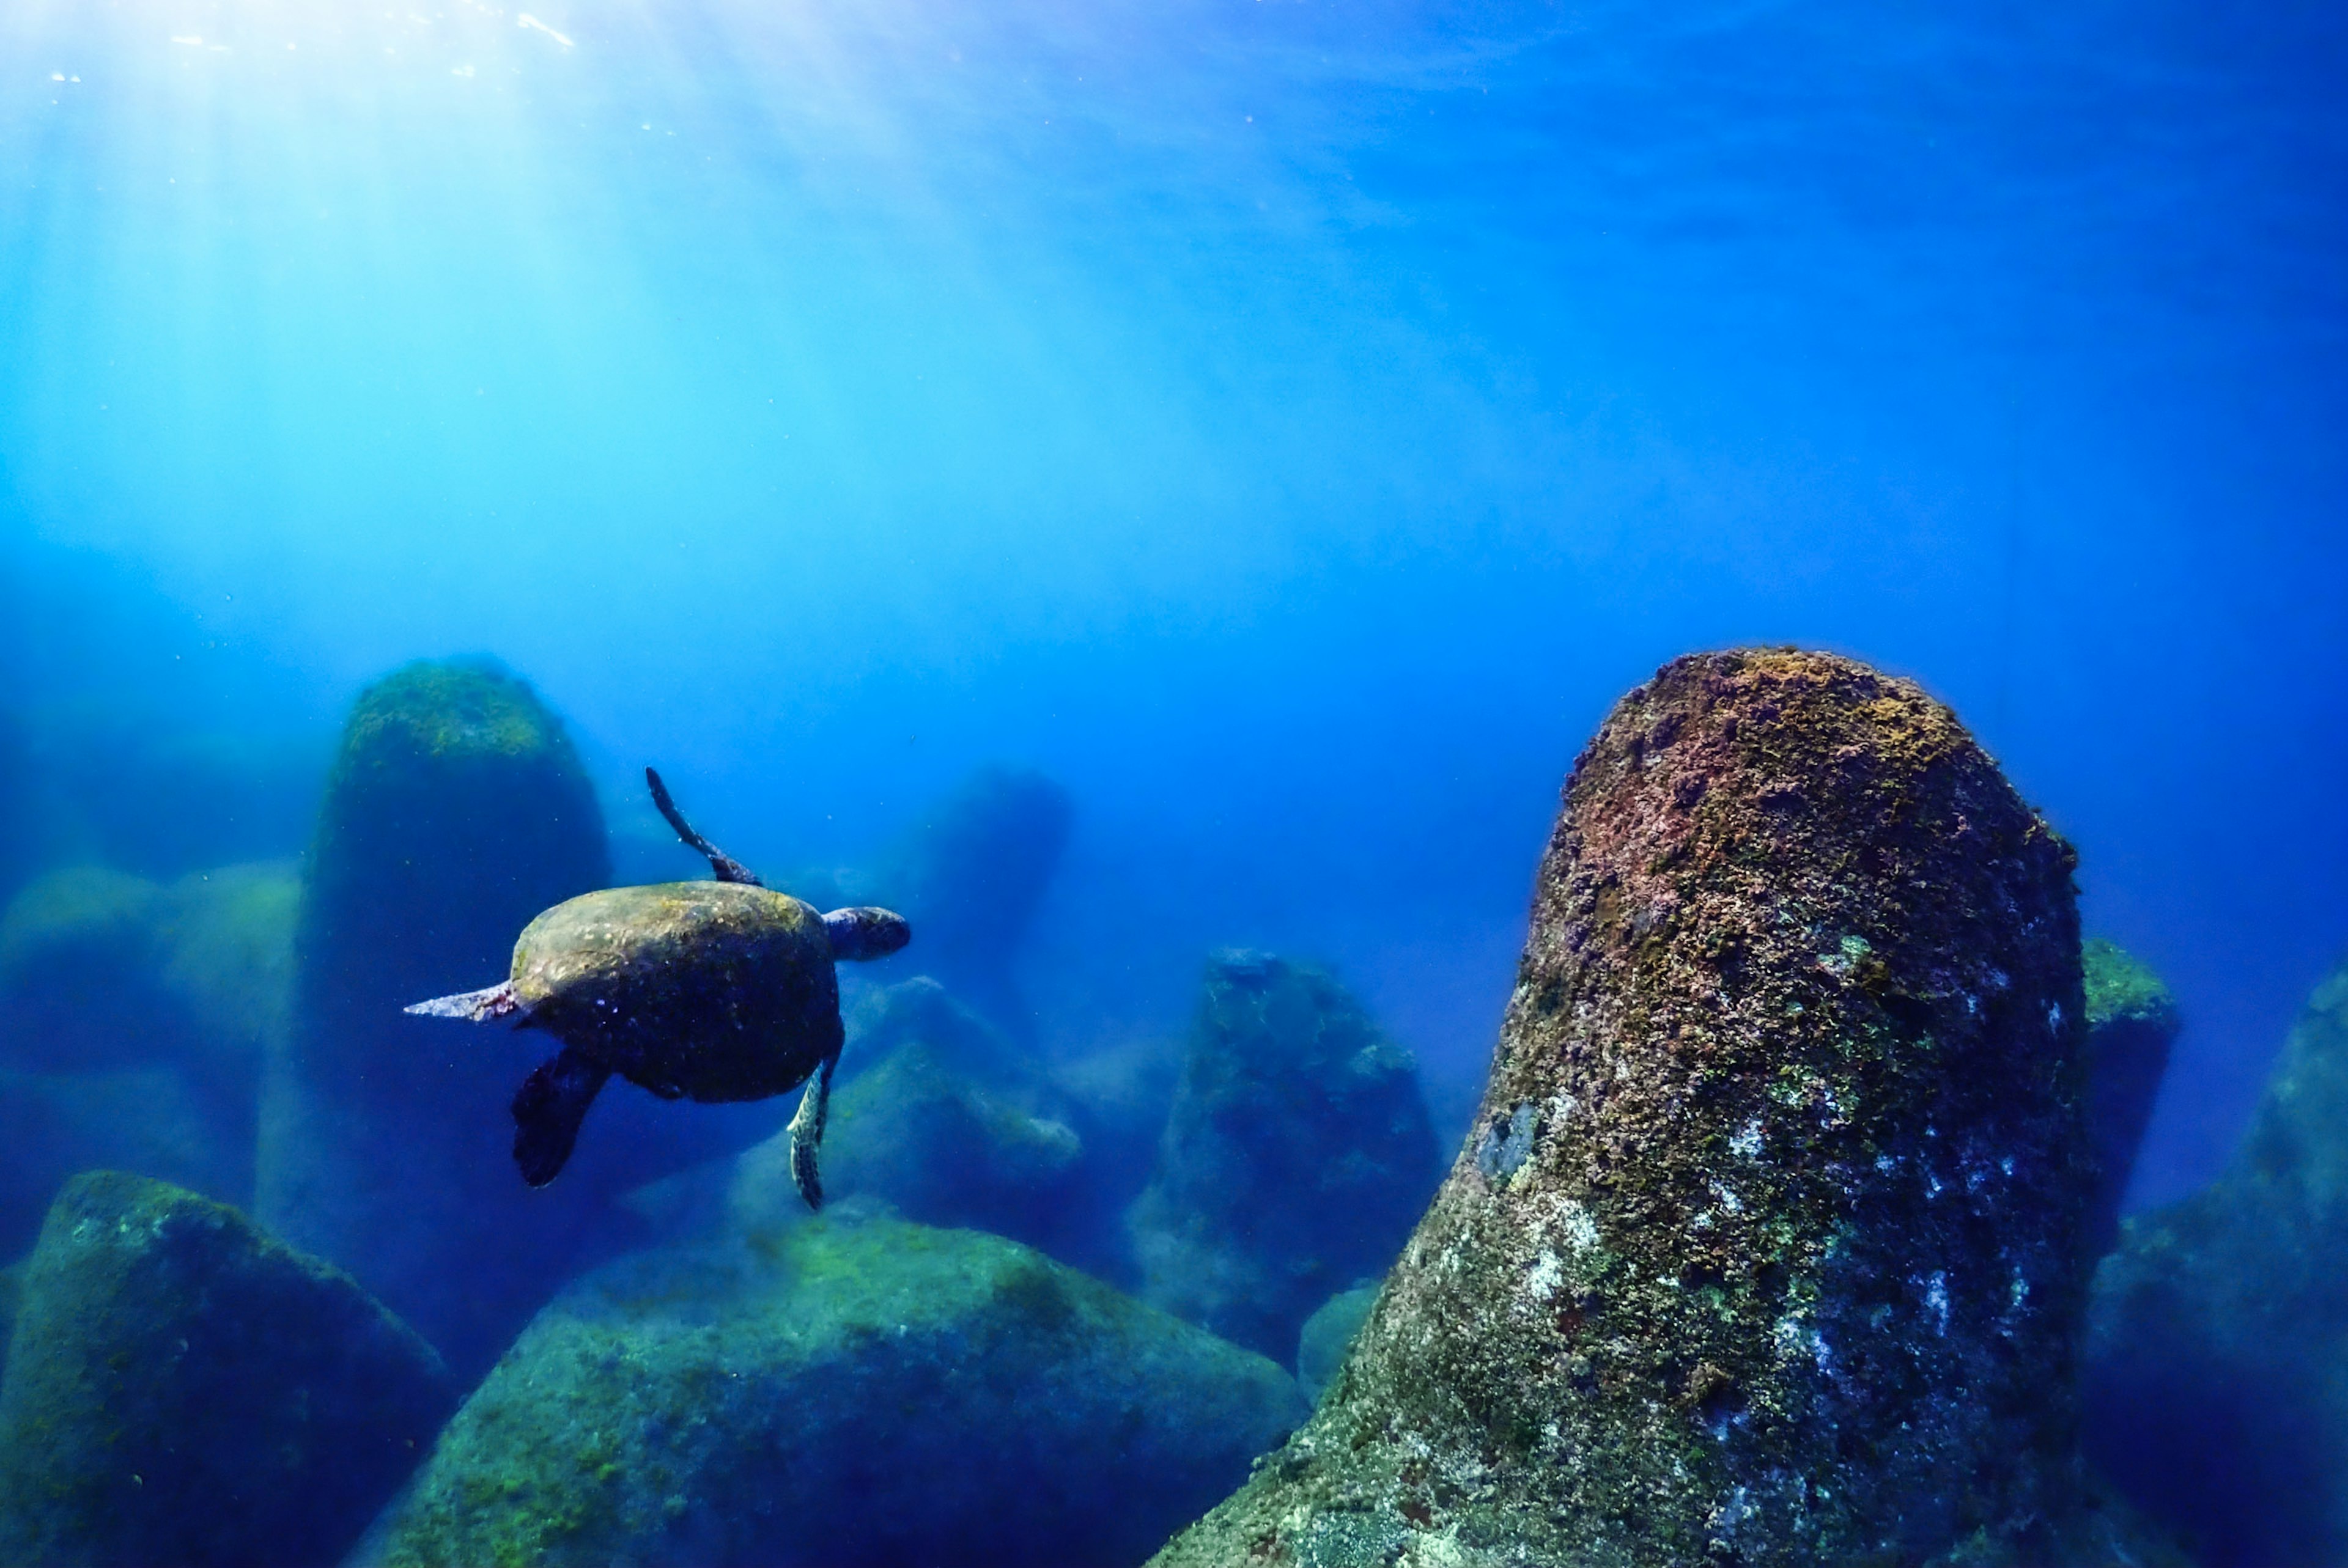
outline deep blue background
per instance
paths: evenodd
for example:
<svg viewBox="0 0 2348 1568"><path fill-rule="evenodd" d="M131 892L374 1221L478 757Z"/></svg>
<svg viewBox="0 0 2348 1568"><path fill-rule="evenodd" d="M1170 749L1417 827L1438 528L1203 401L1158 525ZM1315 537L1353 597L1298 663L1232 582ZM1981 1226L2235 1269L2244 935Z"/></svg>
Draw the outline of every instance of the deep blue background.
<svg viewBox="0 0 2348 1568"><path fill-rule="evenodd" d="M2302 994L2348 944L2342 419L2348 20L2320 4L1321 5L1285 0L562 0L478 4L23 0L0 23L0 648L12 703L266 737L325 734L360 682L412 655L492 650L540 684L587 742L623 830L651 830L628 774L658 760L721 843L766 866L865 857L972 764L996 756L1045 766L1077 794L1079 835L1030 980L1057 1047L1177 1029L1203 949L1241 940L1334 959L1460 1106L1487 1057L1558 783L1608 702L1673 652L1747 640L1826 644L1915 675L1957 707L2082 851L2087 917L2168 976L2190 1020L2137 1192L2172 1195L2223 1159Z"/></svg>

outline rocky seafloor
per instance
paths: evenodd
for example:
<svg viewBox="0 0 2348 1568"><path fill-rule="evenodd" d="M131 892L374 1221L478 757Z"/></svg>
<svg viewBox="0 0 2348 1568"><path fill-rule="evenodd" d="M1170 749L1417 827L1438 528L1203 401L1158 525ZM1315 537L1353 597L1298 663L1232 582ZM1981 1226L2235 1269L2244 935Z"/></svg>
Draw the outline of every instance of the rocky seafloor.
<svg viewBox="0 0 2348 1568"><path fill-rule="evenodd" d="M1334 975L1263 951L1212 954L1181 1042L1051 1058L1026 1038L1016 963L1073 811L1050 780L1003 768L976 774L880 865L772 878L816 900L903 907L920 944L893 971L851 988L819 1215L798 1204L779 1132L791 1101L704 1107L608 1093L561 1182L531 1192L510 1168L506 1102L545 1042L403 1016L399 1006L501 974L515 931L544 905L633 873L558 717L510 672L479 662L407 666L354 704L304 856L153 879L98 864L23 866L0 913L0 1563L1248 1565L2348 1563L2348 1307L2333 1234L2348 1226L2348 968L2317 989L2236 1165L2184 1204L2118 1220L2127 1177L2180 1020L2157 976L2077 928L2071 853L1943 708L1913 685L1829 655L1750 650L1677 660L1617 705L1568 779L1485 1097L1464 1137L1433 1123L1414 1062Z"/></svg>

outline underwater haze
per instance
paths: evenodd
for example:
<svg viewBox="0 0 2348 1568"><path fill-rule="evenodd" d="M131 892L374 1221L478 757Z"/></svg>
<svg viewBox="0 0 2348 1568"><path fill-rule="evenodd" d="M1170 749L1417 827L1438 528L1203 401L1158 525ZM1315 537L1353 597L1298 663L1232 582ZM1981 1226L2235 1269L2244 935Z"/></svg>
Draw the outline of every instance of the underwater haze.
<svg viewBox="0 0 2348 1568"><path fill-rule="evenodd" d="M697 876L641 791L655 764L699 828L776 883L889 894L881 866L988 779L1048 779L1066 826L1036 828L1040 907L1003 972L947 986L1039 1060L1068 1064L1113 1046L1171 1065L1224 987L1280 986L1416 1056L1435 1148L1447 1161L1483 1089L1561 782L1615 699L1684 651L1786 643L1858 658L1945 701L2077 854L2083 925L2157 970L2183 1020L2128 1200L2138 1210L2195 1193L2230 1159L2304 1000L2348 944L2348 19L2335 5L1807 0L1662 5L1301 0L13 0L0 17L0 900L61 866L171 878L324 852L321 794L359 692L412 660L492 659L559 715L611 825L614 878ZM1304 1302L1262 1335L1211 1305L1170 1310L1289 1365ZM921 923L871 987L924 973ZM389 1291L463 1379L479 1365ZM496 981L494 962L412 998ZM1100 1273L1152 1279L1147 1249ZM1285 1427L1232 1425L1234 1453Z"/></svg>

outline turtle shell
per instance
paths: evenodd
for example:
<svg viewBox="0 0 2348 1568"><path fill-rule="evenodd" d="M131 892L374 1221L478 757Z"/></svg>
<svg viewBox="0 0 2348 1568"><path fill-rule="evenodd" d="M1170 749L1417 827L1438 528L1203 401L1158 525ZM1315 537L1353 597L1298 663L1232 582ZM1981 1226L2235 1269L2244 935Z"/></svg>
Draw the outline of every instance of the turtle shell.
<svg viewBox="0 0 2348 1568"><path fill-rule="evenodd" d="M822 917L809 904L769 889L744 884L695 881L608 889L576 897L541 912L520 935L513 952L510 979L532 1025L659 1095L717 1102L761 1099L796 1087L842 1042L837 979Z"/></svg>

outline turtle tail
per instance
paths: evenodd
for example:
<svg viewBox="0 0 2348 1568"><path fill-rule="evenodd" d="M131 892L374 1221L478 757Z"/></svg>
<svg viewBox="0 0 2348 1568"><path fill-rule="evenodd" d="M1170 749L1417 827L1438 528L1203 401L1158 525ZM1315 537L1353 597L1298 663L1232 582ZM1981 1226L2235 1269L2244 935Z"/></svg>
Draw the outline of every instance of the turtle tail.
<svg viewBox="0 0 2348 1568"><path fill-rule="evenodd" d="M518 1091L510 1107L517 1127L512 1154L527 1184L536 1189L552 1181L569 1159L586 1112L611 1073L609 1070L568 1047L532 1071Z"/></svg>

